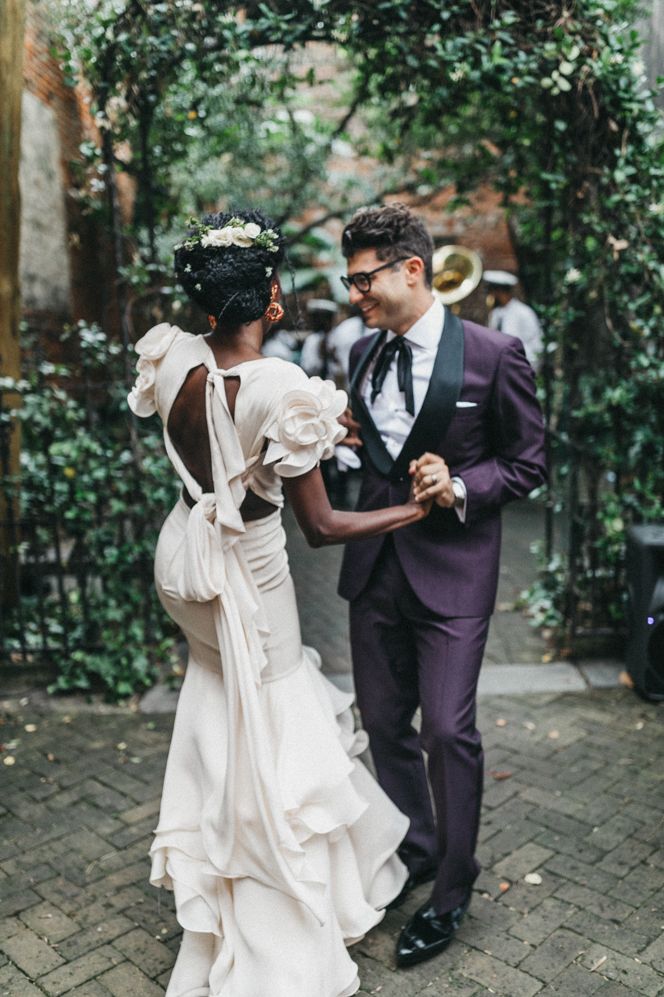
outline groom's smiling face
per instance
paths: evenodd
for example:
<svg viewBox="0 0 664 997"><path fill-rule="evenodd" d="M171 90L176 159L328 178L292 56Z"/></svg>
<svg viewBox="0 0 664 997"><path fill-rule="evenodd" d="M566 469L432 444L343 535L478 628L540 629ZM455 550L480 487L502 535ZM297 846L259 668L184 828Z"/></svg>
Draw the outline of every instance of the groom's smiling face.
<svg viewBox="0 0 664 997"><path fill-rule="evenodd" d="M361 292L353 284L349 290L349 302L360 309L365 325L369 328L386 328L398 332L406 331L412 323L413 299L420 289L421 279L420 271L421 263L418 257L413 257L386 267L387 260L379 258L374 249L362 249L347 259L347 275L351 277L360 273L369 274L378 268L385 267L371 277L371 286L369 291ZM413 261L419 261L419 266L412 267Z"/></svg>

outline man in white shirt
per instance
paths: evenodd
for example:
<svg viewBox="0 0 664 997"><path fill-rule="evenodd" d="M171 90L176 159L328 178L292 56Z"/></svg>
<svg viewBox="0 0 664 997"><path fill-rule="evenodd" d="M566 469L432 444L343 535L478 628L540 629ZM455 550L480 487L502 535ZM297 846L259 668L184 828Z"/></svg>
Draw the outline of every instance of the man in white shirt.
<svg viewBox="0 0 664 997"><path fill-rule="evenodd" d="M343 320L331 330L328 339L331 351L335 360L334 377L337 386L344 389L348 389L348 376L350 353L353 346L367 331L359 312Z"/></svg>
<svg viewBox="0 0 664 997"><path fill-rule="evenodd" d="M311 330L305 338L302 348L299 362L301 366L309 376L318 376L324 379L335 379L336 365L336 360L330 339L334 318L338 309L335 302L325 299L314 298L308 301L306 306L311 325Z"/></svg>
<svg viewBox="0 0 664 997"><path fill-rule="evenodd" d="M515 296L515 288L519 280L514 274L500 270L486 270L483 275L489 294L496 302L489 315L489 327L510 335L519 337L524 345L527 358L536 372L540 369L543 344L543 333L537 316L532 308Z"/></svg>
<svg viewBox="0 0 664 997"><path fill-rule="evenodd" d="M262 354L267 357L276 357L291 362L296 362L298 347L297 338L294 333L285 329L279 329L274 331L270 330L268 335L264 341L261 350Z"/></svg>
<svg viewBox="0 0 664 997"><path fill-rule="evenodd" d="M442 952L452 940L466 911L479 866L475 858L482 785L482 746L475 724L476 685L496 594L500 540L500 506L540 485L545 476L542 416L536 398L533 372L519 340L458 319L431 294L433 244L422 222L403 204L358 211L344 231L342 246L348 274L342 279L367 328L379 331L360 340L351 351L351 406L362 441L363 479L357 509L375 509L405 500L414 472L422 474L434 507L426 520L391 534L346 544L338 592L350 602L351 643L357 699L381 785L411 822L400 853L410 872L403 895L422 882L434 882L431 897L406 924L397 943L397 965L408 967ZM419 706L422 718L420 734L411 723Z"/></svg>

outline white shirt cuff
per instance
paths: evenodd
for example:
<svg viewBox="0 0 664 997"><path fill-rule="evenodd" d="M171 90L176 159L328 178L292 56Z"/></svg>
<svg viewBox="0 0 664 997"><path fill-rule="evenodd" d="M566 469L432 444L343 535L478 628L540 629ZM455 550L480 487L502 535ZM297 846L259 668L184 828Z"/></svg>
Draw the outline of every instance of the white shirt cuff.
<svg viewBox="0 0 664 997"><path fill-rule="evenodd" d="M451 478L455 501L454 508L459 519L462 524L466 522L467 500L467 492L465 484L460 477L455 476Z"/></svg>
<svg viewBox="0 0 664 997"><path fill-rule="evenodd" d="M355 470L361 468L361 459L354 449L339 443L335 448L335 456L337 461L337 465L341 470L342 466L346 470Z"/></svg>

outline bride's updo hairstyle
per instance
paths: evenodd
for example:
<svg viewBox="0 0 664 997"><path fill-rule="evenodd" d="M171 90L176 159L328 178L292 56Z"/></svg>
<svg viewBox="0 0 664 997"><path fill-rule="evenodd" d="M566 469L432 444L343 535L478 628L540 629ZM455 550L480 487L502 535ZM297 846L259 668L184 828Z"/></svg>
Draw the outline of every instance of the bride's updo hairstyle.
<svg viewBox="0 0 664 997"><path fill-rule="evenodd" d="M250 322L261 317L269 304L272 281L284 258L285 252L285 241L282 234L272 221L259 210L207 213L201 220L189 219L189 231L181 243L175 247L174 267L176 278L190 298L209 314L215 316L220 324L232 326Z"/></svg>

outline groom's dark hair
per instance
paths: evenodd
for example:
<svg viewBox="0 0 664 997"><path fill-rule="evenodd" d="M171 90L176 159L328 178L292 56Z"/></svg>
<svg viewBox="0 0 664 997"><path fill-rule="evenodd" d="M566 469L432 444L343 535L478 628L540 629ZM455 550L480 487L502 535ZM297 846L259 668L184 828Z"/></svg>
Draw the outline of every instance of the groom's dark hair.
<svg viewBox="0 0 664 997"><path fill-rule="evenodd" d="M364 249L374 249L378 259L387 261L405 256L419 256L423 261L425 269L425 279L427 286L431 286L433 273L432 268L433 242L422 220L413 213L405 203L397 202L385 205L359 209L353 216L343 231L342 240L342 253L346 259Z"/></svg>

